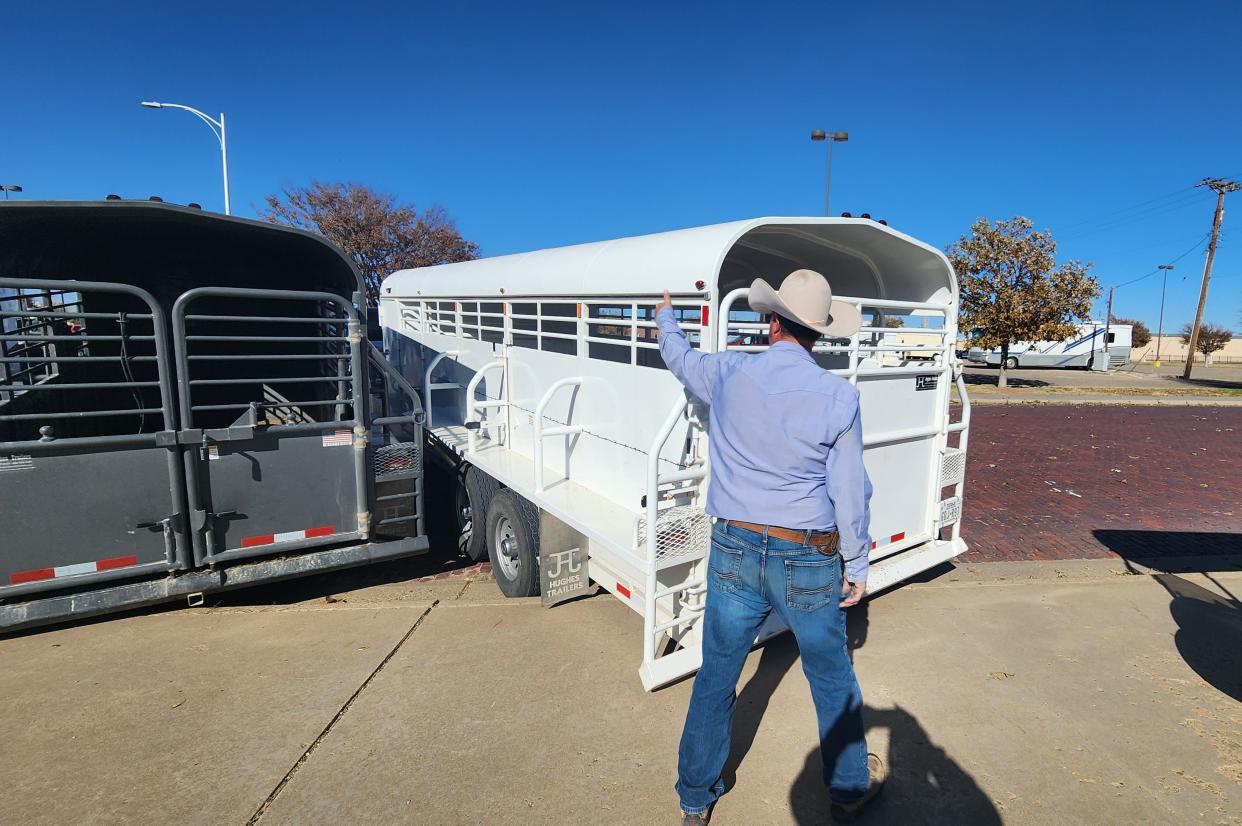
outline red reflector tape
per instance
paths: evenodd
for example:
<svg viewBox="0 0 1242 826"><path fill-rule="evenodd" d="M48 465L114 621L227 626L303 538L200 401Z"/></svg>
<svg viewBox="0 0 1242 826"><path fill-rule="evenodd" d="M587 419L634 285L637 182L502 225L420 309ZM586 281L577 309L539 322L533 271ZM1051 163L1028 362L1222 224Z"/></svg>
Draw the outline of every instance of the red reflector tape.
<svg viewBox="0 0 1242 826"><path fill-rule="evenodd" d="M134 556L126 556L96 561L96 566L97 570L109 570L136 565L138 559Z"/></svg>
<svg viewBox="0 0 1242 826"><path fill-rule="evenodd" d="M10 584L20 584L116 569L137 565L137 556L124 556L93 561L13 573L9 575Z"/></svg>
<svg viewBox="0 0 1242 826"><path fill-rule="evenodd" d="M906 532L900 532L890 536L885 545L896 543L902 541L906 536ZM871 546L872 551L878 547L878 541L872 541Z"/></svg>
<svg viewBox="0 0 1242 826"><path fill-rule="evenodd" d="M629 589L624 586L620 583L616 583L616 589L619 594L626 598L631 598L631 593Z"/></svg>
<svg viewBox="0 0 1242 826"><path fill-rule="evenodd" d="M303 530L245 537L241 541L241 547L255 547L293 541L330 536L337 532L333 526L322 526Z"/></svg>
<svg viewBox="0 0 1242 826"><path fill-rule="evenodd" d="M36 581L51 579L55 577L54 569L50 568L46 568L10 574L10 580L11 584L19 584Z"/></svg>

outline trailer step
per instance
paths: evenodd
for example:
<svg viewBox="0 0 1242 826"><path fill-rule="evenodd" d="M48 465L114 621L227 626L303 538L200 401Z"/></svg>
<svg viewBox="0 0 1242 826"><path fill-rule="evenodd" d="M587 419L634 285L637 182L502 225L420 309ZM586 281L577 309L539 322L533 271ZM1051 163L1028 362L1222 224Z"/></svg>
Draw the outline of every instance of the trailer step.
<svg viewBox="0 0 1242 826"><path fill-rule="evenodd" d="M659 657L652 661L643 663L639 670L641 680L645 691L651 691L690 675L699 669L702 664L702 646L695 645Z"/></svg>

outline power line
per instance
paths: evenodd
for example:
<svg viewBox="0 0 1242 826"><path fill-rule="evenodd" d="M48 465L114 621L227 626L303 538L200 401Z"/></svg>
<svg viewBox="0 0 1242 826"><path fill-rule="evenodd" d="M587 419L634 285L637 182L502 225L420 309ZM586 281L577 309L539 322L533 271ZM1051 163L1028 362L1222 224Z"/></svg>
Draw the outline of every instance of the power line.
<svg viewBox="0 0 1242 826"><path fill-rule="evenodd" d="M1103 252L1096 251L1093 256L1093 260L1101 255L1114 256L1124 255L1157 248L1166 248L1174 243L1181 243L1192 238L1201 239L1206 236L1200 234L1195 234L1161 240L1139 246L1127 246L1120 248L1107 249Z"/></svg>
<svg viewBox="0 0 1242 826"><path fill-rule="evenodd" d="M1078 222L1062 226L1061 231L1072 229L1106 219L1112 216L1127 212L1177 196L1195 189L1193 185L1188 187L1184 187L1169 193L1135 204L1088 218Z"/></svg>
<svg viewBox="0 0 1242 826"><path fill-rule="evenodd" d="M1081 230L1063 235L1061 239L1070 239L1087 237L1156 218L1200 204L1204 201L1198 192L1186 197L1119 218L1108 219L1094 226L1089 226Z"/></svg>
<svg viewBox="0 0 1242 826"><path fill-rule="evenodd" d="M1212 233L1208 232L1200 236L1193 246L1178 256L1166 263L1174 264L1183 259L1198 249ZM1120 284L1114 285L1111 289L1118 289L1136 283L1161 272L1158 268L1132 280Z"/></svg>

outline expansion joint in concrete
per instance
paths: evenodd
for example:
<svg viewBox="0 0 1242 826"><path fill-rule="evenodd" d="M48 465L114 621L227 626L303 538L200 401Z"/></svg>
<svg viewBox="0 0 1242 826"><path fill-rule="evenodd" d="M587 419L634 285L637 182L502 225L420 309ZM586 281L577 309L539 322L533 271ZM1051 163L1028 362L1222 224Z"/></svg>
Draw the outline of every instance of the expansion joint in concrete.
<svg viewBox="0 0 1242 826"><path fill-rule="evenodd" d="M247 821L247 826L253 826L259 822L295 775L308 760L322 742L344 716L355 702L420 626L433 609L439 605L440 601L436 600L420 615L400 639L351 695L283 777Z"/></svg>

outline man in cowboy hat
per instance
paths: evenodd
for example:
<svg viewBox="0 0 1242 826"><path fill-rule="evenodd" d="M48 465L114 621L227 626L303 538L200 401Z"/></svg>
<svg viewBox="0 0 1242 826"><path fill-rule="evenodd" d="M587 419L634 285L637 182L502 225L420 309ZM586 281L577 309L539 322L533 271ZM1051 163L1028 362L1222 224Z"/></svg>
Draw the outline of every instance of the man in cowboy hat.
<svg viewBox="0 0 1242 826"><path fill-rule="evenodd" d="M702 625L703 664L696 677L680 747L678 792L685 826L706 824L711 808L724 790L721 774L728 756L737 681L761 625L773 610L795 635L817 714L825 780L836 819L848 819L877 794L885 776L883 763L865 747L861 694L847 650L844 609L857 604L865 593L868 571L870 482L865 472L858 391L849 383L819 367L811 352L819 336L850 337L861 327L861 312L852 304L834 300L827 280L817 272L801 269L788 274L777 291L760 278L749 289L750 308L769 317L769 349L757 354L701 352L691 348L673 313L668 291L656 309L661 357L691 394L710 406L709 448L712 472L706 510L715 518L707 576L707 600Z"/></svg>

